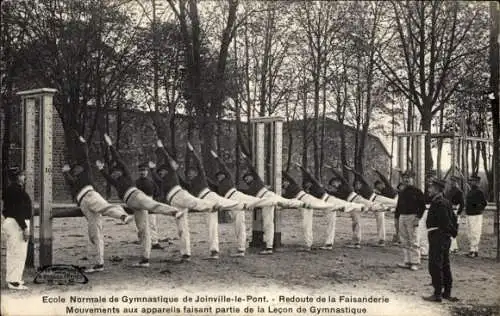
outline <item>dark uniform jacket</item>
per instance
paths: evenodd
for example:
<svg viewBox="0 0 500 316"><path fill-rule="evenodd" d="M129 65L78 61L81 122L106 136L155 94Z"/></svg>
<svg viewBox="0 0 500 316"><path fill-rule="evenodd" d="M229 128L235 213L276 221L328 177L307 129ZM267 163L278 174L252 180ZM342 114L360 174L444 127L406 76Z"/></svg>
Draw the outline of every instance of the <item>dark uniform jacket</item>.
<svg viewBox="0 0 500 316"><path fill-rule="evenodd" d="M340 173L335 170L331 170L334 174L334 176L328 181L332 181L333 179L337 179L342 182L341 183L341 184L337 191L333 191L329 190L326 192L331 195L343 200L347 200L350 194L354 192L353 188L352 187L348 182Z"/></svg>
<svg viewBox="0 0 500 316"><path fill-rule="evenodd" d="M368 183L365 177L361 175L361 174L354 170L350 170L355 174L355 181L357 181L361 182L361 186L359 190L356 190L356 193L366 199L370 199L374 192L373 190Z"/></svg>
<svg viewBox="0 0 500 316"><path fill-rule="evenodd" d="M465 211L467 215L478 215L482 214L483 211L487 205L487 201L484 194L478 186L472 186L466 197L466 202Z"/></svg>
<svg viewBox="0 0 500 316"><path fill-rule="evenodd" d="M464 205L464 194L461 189L455 186L454 185L447 193L446 191L445 198L446 198L450 201L452 205L458 205L458 214L459 214L463 211Z"/></svg>
<svg viewBox="0 0 500 316"><path fill-rule="evenodd" d="M303 190L302 189L297 183L288 173L284 172L283 173L283 177L289 184L287 188L283 188L282 196L285 198L291 199L296 197L299 192Z"/></svg>
<svg viewBox="0 0 500 316"><path fill-rule="evenodd" d="M8 217L15 219L18 224L23 231L27 226L25 220L31 218L32 207L32 203L31 199L27 193L22 186L17 183L12 183L5 189L3 198L4 204L3 216L7 218Z"/></svg>
<svg viewBox="0 0 500 316"><path fill-rule="evenodd" d="M445 198L442 194L437 194L431 201L426 222L426 226L429 230L429 228L437 227L440 231L446 234L450 234L450 228L452 224L450 214L452 211L452 206L449 200Z"/></svg>
<svg viewBox="0 0 500 316"><path fill-rule="evenodd" d="M122 171L122 175L116 179L115 179L107 172L104 169L100 170L101 173L105 178L116 190L120 199L124 200L124 196L127 190L135 186L135 182L132 177L131 174L122 159L119 154L113 146L109 146L112 156L112 164L114 164L116 168L118 168Z"/></svg>
<svg viewBox="0 0 500 316"><path fill-rule="evenodd" d="M302 174L304 181L312 183L311 184L311 186L306 190L308 194L309 194L319 199L323 198L324 195L327 194L326 190L322 184L318 181L316 177L311 174L310 172L305 169L301 167L302 173Z"/></svg>
<svg viewBox="0 0 500 316"><path fill-rule="evenodd" d="M384 188L381 190L380 195L390 198L395 198L397 194L397 192L392 186L391 182L381 173L377 170L375 170L375 171L384 184Z"/></svg>
<svg viewBox="0 0 500 316"><path fill-rule="evenodd" d="M232 176L229 170L220 157L216 157L215 160L217 166L216 170L214 174L218 173L222 173L225 175L225 179L221 181L214 180L216 185L217 185L217 193L222 196L225 196L229 190L236 187L236 186L232 178Z"/></svg>
<svg viewBox="0 0 500 316"><path fill-rule="evenodd" d="M395 217L397 218L401 215L411 215L413 214L420 218L422 217L426 207L425 204L425 198L423 192L415 186L407 185L399 194L399 195L395 213Z"/></svg>
<svg viewBox="0 0 500 316"><path fill-rule="evenodd" d="M158 186L155 182L150 179L146 177L141 177L136 180L136 187L147 195L153 197L157 197L159 192L158 193L159 189Z"/></svg>
<svg viewBox="0 0 500 316"><path fill-rule="evenodd" d="M77 194L86 186L93 185L93 181L92 172L89 160L88 153L88 148L87 144L82 142L78 141L74 148L75 148L74 156L76 157L76 164L67 172L63 172L66 182L69 184L72 197L76 199ZM82 171L77 170L78 166L82 168Z"/></svg>
<svg viewBox="0 0 500 316"><path fill-rule="evenodd" d="M173 168L169 162L173 160L164 147L160 147L156 149L156 154L158 157L158 161L164 161L164 163L161 167L168 171L164 177L160 177L156 170L150 169L152 176L154 180L158 185L160 189L160 196L164 199L171 189L178 185L181 186L178 172Z"/></svg>
<svg viewBox="0 0 500 316"><path fill-rule="evenodd" d="M264 182L262 180L254 167L251 163L251 162L247 160L248 172L253 178L252 182L248 184L248 186L245 190L241 190L244 192L249 195L256 196L262 188L266 187L265 186Z"/></svg>
<svg viewBox="0 0 500 316"><path fill-rule="evenodd" d="M188 166L196 169L198 173L196 177L188 181L189 186L188 190L193 196L198 196L200 192L209 187L208 184L206 174L203 166L200 160L193 151L189 150L186 154L186 166Z"/></svg>

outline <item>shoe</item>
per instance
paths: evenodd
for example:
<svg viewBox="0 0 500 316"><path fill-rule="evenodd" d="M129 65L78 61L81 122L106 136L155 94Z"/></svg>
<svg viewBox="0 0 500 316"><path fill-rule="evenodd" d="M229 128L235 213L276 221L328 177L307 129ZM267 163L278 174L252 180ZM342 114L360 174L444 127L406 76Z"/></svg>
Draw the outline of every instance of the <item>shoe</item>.
<svg viewBox="0 0 500 316"><path fill-rule="evenodd" d="M419 269L418 265L414 264L411 264L409 268L410 270L415 271L419 270Z"/></svg>
<svg viewBox="0 0 500 316"><path fill-rule="evenodd" d="M219 252L217 251L211 251L210 255L207 259L211 260L215 260L219 259Z"/></svg>
<svg viewBox="0 0 500 316"><path fill-rule="evenodd" d="M301 246L300 251L305 252L310 252L312 251L312 247L310 247L304 246L306 247L302 247ZM320 249L323 247L319 247Z"/></svg>
<svg viewBox="0 0 500 316"><path fill-rule="evenodd" d="M149 259L147 259L143 258L140 262L135 263L131 266L136 267L148 267L150 266Z"/></svg>
<svg viewBox="0 0 500 316"><path fill-rule="evenodd" d="M424 299L422 300L433 302L442 302L442 298L440 296L433 295L425 297L421 297Z"/></svg>
<svg viewBox="0 0 500 316"><path fill-rule="evenodd" d="M273 249L271 248L267 248L259 252L259 254L264 255L265 255L273 254Z"/></svg>
<svg viewBox="0 0 500 316"><path fill-rule="evenodd" d="M123 215L119 218L121 219L121 223L125 225L129 224L134 218L133 216L129 215Z"/></svg>
<svg viewBox="0 0 500 316"><path fill-rule="evenodd" d="M347 248L360 249L361 247L362 246L358 243L354 243L356 244L350 244L346 246Z"/></svg>
<svg viewBox="0 0 500 316"><path fill-rule="evenodd" d="M184 254L183 256L182 254L181 261L182 262L190 262L191 260L191 256L186 254Z"/></svg>
<svg viewBox="0 0 500 316"><path fill-rule="evenodd" d="M324 245L319 247L319 249L324 250L331 250L333 249L333 245L331 244L326 244Z"/></svg>
<svg viewBox="0 0 500 316"><path fill-rule="evenodd" d="M165 248L163 247L158 243L154 243L156 244L153 244L151 248L157 250L162 250Z"/></svg>
<svg viewBox="0 0 500 316"><path fill-rule="evenodd" d="M450 253L452 254L456 254L460 251L457 249L453 249L455 250L451 250Z"/></svg>
<svg viewBox="0 0 500 316"><path fill-rule="evenodd" d="M376 246L381 247L385 247L385 241L383 240L379 240L377 244L376 245Z"/></svg>
<svg viewBox="0 0 500 316"><path fill-rule="evenodd" d="M237 252L230 255L232 257L244 257L245 255L245 251L239 250Z"/></svg>
<svg viewBox="0 0 500 316"><path fill-rule="evenodd" d="M408 268L406 269L410 268L411 264L408 262L404 262L406 263L398 263L397 266L401 268Z"/></svg>
<svg viewBox="0 0 500 316"><path fill-rule="evenodd" d="M442 297L442 299L448 300L448 301L453 302L457 302L460 300L456 297L452 297L451 295L445 294L443 292Z"/></svg>
<svg viewBox="0 0 500 316"><path fill-rule="evenodd" d="M472 258L477 257L478 257L478 252L472 252L472 251L468 253L467 256Z"/></svg>
<svg viewBox="0 0 500 316"><path fill-rule="evenodd" d="M87 273L101 272L104 271L104 265L100 264L98 264L91 267L85 269L84 272Z"/></svg>
<svg viewBox="0 0 500 316"><path fill-rule="evenodd" d="M28 290L28 287L27 287L23 284L20 282L8 282L8 287L9 289L18 290Z"/></svg>
<svg viewBox="0 0 500 316"><path fill-rule="evenodd" d="M474 252L474 257L478 257L478 252Z"/></svg>

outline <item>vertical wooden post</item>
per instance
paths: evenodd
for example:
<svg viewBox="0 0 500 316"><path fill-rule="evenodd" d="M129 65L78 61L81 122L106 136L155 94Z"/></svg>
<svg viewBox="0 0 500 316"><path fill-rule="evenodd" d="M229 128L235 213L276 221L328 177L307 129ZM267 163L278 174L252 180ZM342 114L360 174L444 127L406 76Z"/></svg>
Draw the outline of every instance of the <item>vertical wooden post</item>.
<svg viewBox="0 0 500 316"><path fill-rule="evenodd" d="M24 102L24 156L23 158L26 170L27 178L27 192L32 194L32 199L39 202L40 207L39 252L39 266L52 265L52 224L51 220L52 214L52 140L53 118L53 95L58 91L54 89L43 88L39 89L18 92ZM36 104L36 100L39 100L39 133L39 146L38 151L40 160L39 165L40 178L39 185L39 199L35 195L35 167L34 156L35 152ZM34 216L31 217L31 228L34 228Z"/></svg>
<svg viewBox="0 0 500 316"><path fill-rule="evenodd" d="M32 200L35 200L35 135L37 134L36 129L36 103L34 98L28 98L22 97L21 101L23 116L23 129L24 133L23 142L23 168L25 171L26 176L25 185L25 189ZM31 234L28 243L28 251L26 259L26 267L35 267L35 254L34 235L35 223L33 214L34 210L32 208L32 215L30 221L30 232Z"/></svg>
<svg viewBox="0 0 500 316"><path fill-rule="evenodd" d="M41 176L40 183L40 190L41 194L40 205L40 266L52 265L52 201L53 197L52 192L52 140L53 118L53 93L46 93L41 96L40 113L40 172Z"/></svg>
<svg viewBox="0 0 500 316"><path fill-rule="evenodd" d="M281 195L282 185L282 143L283 139L282 135L283 121L282 119L278 119L272 123L273 145L272 177L273 184L273 189L276 194ZM274 247L282 247L282 210L275 210L275 216L274 220L275 226Z"/></svg>
<svg viewBox="0 0 500 316"><path fill-rule="evenodd" d="M264 142L265 134L265 125L261 122L252 122L252 146L253 144L252 162L256 169L260 177L265 181L265 146ZM252 239L249 246L257 248L264 246L263 235L263 224L262 209L255 209L253 212Z"/></svg>
<svg viewBox="0 0 500 316"><path fill-rule="evenodd" d="M252 147L253 154L252 161L255 166L260 177L270 185L275 193L281 195L282 149L282 131L284 118L279 117L260 117L251 120L252 128L252 138L253 142ZM260 247L264 245L263 236L262 210L254 210L251 247ZM275 210L275 218L274 223L275 227L274 242L274 247L281 247L281 228L282 224L281 211ZM266 167L267 148L271 149L270 155L271 159L271 163L270 174L266 174Z"/></svg>

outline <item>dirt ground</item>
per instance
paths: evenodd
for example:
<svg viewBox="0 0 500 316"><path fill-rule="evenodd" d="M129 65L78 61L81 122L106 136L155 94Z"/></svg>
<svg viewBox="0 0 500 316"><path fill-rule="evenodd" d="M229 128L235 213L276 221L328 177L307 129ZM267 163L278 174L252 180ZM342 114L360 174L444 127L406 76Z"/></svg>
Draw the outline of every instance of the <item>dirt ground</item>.
<svg viewBox="0 0 500 316"><path fill-rule="evenodd" d="M25 280L30 288L28 292L14 293L6 289L4 280L5 272L5 257L2 253L2 315L65 315L64 305L42 303L42 295L111 295L163 295L167 296L226 295L254 296L265 295L266 303L239 303L240 312L225 312L219 309L218 314L232 315L239 314L267 315L280 314L295 315L297 304L279 304L279 295L312 296L315 301L322 296L338 297L343 295L388 297L389 302L385 304L348 305L352 307L365 306L366 310L355 314L376 315L500 315L499 265L496 261L496 238L493 232L494 213L490 212L485 216L479 258L469 258L465 256L468 245L464 231L459 231L458 242L462 253L452 256L452 268L454 279L454 294L461 299L458 303L444 303L440 304L424 302L420 296L432 294L426 260L420 270L415 272L399 268L395 265L402 259L402 252L399 247L390 243L384 248L375 247L376 237L375 218L370 214L365 214L362 220L363 236L363 249L351 249L345 247L351 237L351 220L343 213L338 218L335 244L333 251L315 250L310 253L300 251L303 241L300 212L296 210L283 211L282 237L284 245L271 256L261 256L252 248L245 258L230 257L229 253L235 251L236 246L232 224L220 224L221 258L217 261L204 260L208 253L205 219L204 214L190 214L193 259L189 263L179 263L179 247L174 223L171 218L159 216L159 220L164 250L152 250L151 268L134 268L130 265L138 259L141 247L135 243L137 236L133 222L130 226L117 225L113 219L106 219L104 226L106 246L105 251L106 271L88 275L89 283L66 286L45 284L39 285L31 284L36 272L28 269L25 273ZM85 218L54 219L54 263L84 266L90 264L87 255L87 229ZM317 212L314 217L315 245L320 245L325 236L326 217L324 212ZM392 213L386 216L387 240L391 239L394 232ZM192 313L183 309L168 313L156 313L156 315L179 314L215 314L214 310L207 313ZM292 307L293 311L278 313L266 305ZM247 213L248 238L251 238L251 214ZM254 313L245 313L243 309L246 305L255 307ZM305 304L307 310L304 314L318 313ZM323 311L320 315L343 314L338 311L330 313ZM117 262L110 261L115 256L124 260ZM354 315L354 311L344 311L344 315ZM140 311L129 315L146 314ZM344 305L337 301L336 308ZM266 307L258 312L258 306Z"/></svg>

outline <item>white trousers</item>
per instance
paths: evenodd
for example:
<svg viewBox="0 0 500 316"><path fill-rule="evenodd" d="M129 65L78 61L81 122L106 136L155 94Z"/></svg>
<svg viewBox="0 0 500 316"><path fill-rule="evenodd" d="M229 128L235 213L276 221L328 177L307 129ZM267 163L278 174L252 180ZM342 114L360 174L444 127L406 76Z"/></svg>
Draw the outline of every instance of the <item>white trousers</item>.
<svg viewBox="0 0 500 316"><path fill-rule="evenodd" d="M349 196L347 200L350 202L352 202L364 205L366 209L370 210L375 212L384 210L385 208L382 204L370 201L369 200L364 198L358 194L352 193L351 192L351 196Z"/></svg>
<svg viewBox="0 0 500 316"><path fill-rule="evenodd" d="M284 198L276 193L271 191L266 188L262 188L256 195L256 197L261 198L269 199L273 201L274 201L275 205L281 207L279 208L292 209L297 209L305 207L304 202L296 199L290 199Z"/></svg>
<svg viewBox="0 0 500 316"><path fill-rule="evenodd" d="M23 236L23 231L15 219L8 217L4 219L2 226L2 233L4 234L6 246L6 282L15 282L22 283L22 279L24 270L27 253L27 241L24 241ZM27 226L29 229L29 220L25 220Z"/></svg>
<svg viewBox="0 0 500 316"><path fill-rule="evenodd" d="M470 251L473 252L478 252L478 249L480 241L482 230L483 215L479 215L468 215L467 218L467 233L470 245Z"/></svg>
<svg viewBox="0 0 500 316"><path fill-rule="evenodd" d="M385 218L385 212L376 212L375 214L377 230L377 234L379 241L385 241L386 237Z"/></svg>
<svg viewBox="0 0 500 316"><path fill-rule="evenodd" d="M313 244L313 217L314 209L324 209L324 205L330 206L332 210L339 207L329 203L315 197L309 194L303 192L299 192L297 196L300 200L306 203L310 208L302 208L302 214L303 222L302 222L304 237L306 246L310 248ZM336 219L337 211L327 211L327 236L325 241L325 245L333 245L335 236L335 231Z"/></svg>
<svg viewBox="0 0 500 316"><path fill-rule="evenodd" d="M422 217L419 222L418 231L418 243L420 250L420 254L423 255L427 256L429 251L428 233L427 230L426 222L428 213L428 209L427 208L424 212Z"/></svg>
<svg viewBox="0 0 500 316"><path fill-rule="evenodd" d="M214 204L216 204L227 210L235 211L236 210L241 210L244 205L236 201L230 200L220 196L212 191L207 191L203 190L198 197L202 198L202 200L208 201ZM218 228L219 230L218 221L218 216L217 212L207 213L208 237L210 251L215 251L219 252L219 241Z"/></svg>
<svg viewBox="0 0 500 316"><path fill-rule="evenodd" d="M379 241L385 241L386 236L385 221L385 211L379 211L375 213L377 232L377 234ZM397 199L392 199L373 193L369 200L372 202L380 204L385 208L395 208L397 204Z"/></svg>
<svg viewBox="0 0 500 316"><path fill-rule="evenodd" d="M376 194L375 195L372 199L369 199L373 202L375 202L381 204L387 208L396 208L398 199L397 197L393 199L388 197Z"/></svg>
<svg viewBox="0 0 500 316"><path fill-rule="evenodd" d="M85 207L81 207L81 210L87 220L88 226L88 234L89 242L87 245L87 255L94 264L104 264L104 247L103 224L103 217L100 213L91 211Z"/></svg>
<svg viewBox="0 0 500 316"><path fill-rule="evenodd" d="M158 229L157 214L150 213L151 214L148 214L149 230L150 228L151 244L153 245L159 243L159 234ZM143 235L144 237L144 232L141 232L141 225L139 225L138 220L136 215L135 218L136 226L137 230L138 238L142 245L142 241L141 239Z"/></svg>
<svg viewBox="0 0 500 316"><path fill-rule="evenodd" d="M155 214L148 214L150 231L151 231L151 240L152 244L158 244L159 242L160 237L159 235L158 224L157 215Z"/></svg>
<svg viewBox="0 0 500 316"><path fill-rule="evenodd" d="M261 206L263 221L263 228L264 234L263 238L267 248L272 248L274 240L274 207L271 201L274 193L269 191L264 194L263 198L259 198L245 194L236 190L229 190L224 197L244 203L248 205ZM244 250L246 247L246 232L244 212L234 212L235 218L235 232L237 236L239 250Z"/></svg>
<svg viewBox="0 0 500 316"><path fill-rule="evenodd" d="M141 190L138 189L131 194L127 201L127 206L134 210L146 210L152 213L167 215L171 215L178 211L175 207L156 201L151 197L147 195Z"/></svg>
<svg viewBox="0 0 500 316"><path fill-rule="evenodd" d="M189 229L188 212L189 209L198 210L205 210L213 207L214 203L196 198L187 191L178 187L174 187L167 195L167 201L174 207L178 208L185 213L181 218L176 219L177 228L180 241L180 251L181 255L191 255L190 233ZM217 212L213 212L216 214L217 217Z"/></svg>
<svg viewBox="0 0 500 316"><path fill-rule="evenodd" d="M152 241L151 232L151 228L149 224L149 216L154 214L149 214L147 210L135 210L134 215L135 221L138 232L138 236L142 249L143 249L142 256L145 259L149 259L151 254Z"/></svg>
<svg viewBox="0 0 500 316"><path fill-rule="evenodd" d="M337 208L343 208L343 212L348 213L354 210L362 211L364 205L359 203L349 202L346 201L325 193L326 194L322 197L323 201L327 201L329 204L333 204Z"/></svg>
<svg viewBox="0 0 500 316"><path fill-rule="evenodd" d="M99 213L105 216L111 217L116 219L120 219L124 215L129 215L125 211L121 205L111 204L106 200L96 191L92 190L85 194L85 195L80 202L80 207L83 213L84 208L87 212Z"/></svg>
<svg viewBox="0 0 500 316"><path fill-rule="evenodd" d="M88 257L96 264L104 265L104 247L103 224L103 215L117 219L124 215L128 215L121 205L111 204L106 200L96 191L92 190L85 194L85 195L80 202L80 208L87 220L89 242L87 246Z"/></svg>
<svg viewBox="0 0 500 316"><path fill-rule="evenodd" d="M420 254L418 242L418 225L416 215L411 214L407 215L403 214L399 217L399 228L401 243L403 249L404 261L406 263L416 264L420 264Z"/></svg>

